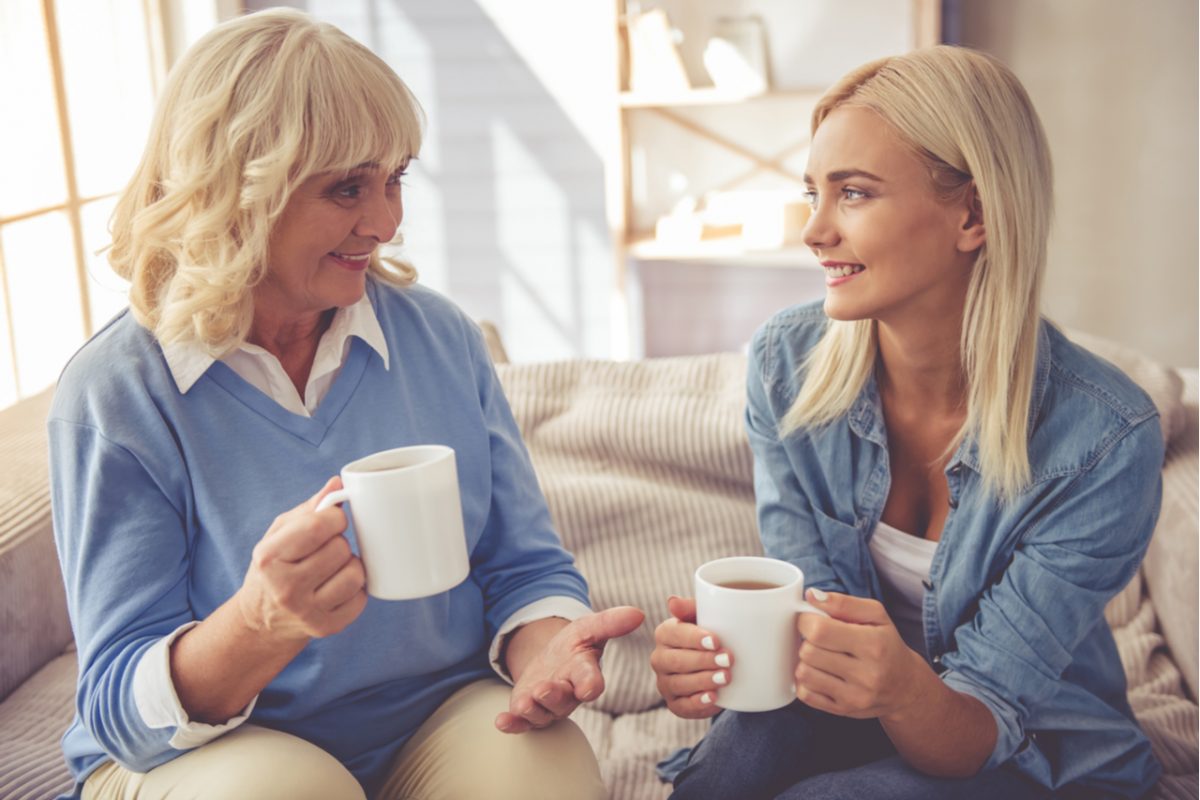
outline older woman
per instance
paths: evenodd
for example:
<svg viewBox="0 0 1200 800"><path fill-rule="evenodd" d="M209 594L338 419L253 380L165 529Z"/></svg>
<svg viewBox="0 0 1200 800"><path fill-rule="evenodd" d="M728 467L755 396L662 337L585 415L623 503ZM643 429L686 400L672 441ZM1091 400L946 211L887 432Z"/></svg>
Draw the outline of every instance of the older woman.
<svg viewBox="0 0 1200 800"><path fill-rule="evenodd" d="M79 652L77 715L62 744L82 797L329 798L354 797L603 797L595 758L578 728L562 718L604 689L598 658L606 640L639 626L643 615L631 607L591 614L585 584L560 544L477 327L446 299L415 285L411 268L382 262L377 248L395 238L402 215L401 178L421 145L417 105L400 79L378 58L335 28L280 9L229 21L198 41L174 70L153 125L146 154L114 214L111 262L131 283L131 309L108 324L71 361L60 380L50 421L55 528ZM338 507L315 511L341 465L376 450L436 442L456 449L471 574L464 583L437 596L398 602L367 599L362 564L346 537L346 515Z"/></svg>
<svg viewBox="0 0 1200 800"><path fill-rule="evenodd" d="M1103 613L1105 604L1134 576L1158 516L1163 443L1154 405L1123 373L1078 347L1038 315L1051 205L1051 163L1041 125L1022 86L1003 64L967 49L938 47L867 64L841 79L815 107L806 182L814 210L804 238L826 269L826 300L782 311L758 331L751 348L746 422L754 455L760 533L766 553L803 569L813 602L831 616L801 615L795 703L772 713L722 712L674 781L678 798L1010 798L1139 796L1152 786L1160 771L1126 701L1123 670ZM716 637L694 624L694 601L673 597L653 658L660 690L673 712L685 717L711 717L739 666Z"/></svg>

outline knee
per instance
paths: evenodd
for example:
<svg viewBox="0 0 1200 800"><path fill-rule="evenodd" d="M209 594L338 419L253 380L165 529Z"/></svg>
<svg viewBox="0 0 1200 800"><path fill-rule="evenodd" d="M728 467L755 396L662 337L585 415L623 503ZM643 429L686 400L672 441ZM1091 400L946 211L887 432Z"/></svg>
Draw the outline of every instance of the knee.
<svg viewBox="0 0 1200 800"><path fill-rule="evenodd" d="M805 723L796 719L793 713L780 711L751 714L724 711L714 722L710 730L693 751L686 766L675 778L672 800L740 800L744 798L772 795L792 763L803 754L802 740Z"/></svg>
<svg viewBox="0 0 1200 800"><path fill-rule="evenodd" d="M461 787L461 797L488 797L494 800L557 800L568 797L584 800L602 800L607 796L596 757L582 730L571 720L563 720L548 728L519 734L503 734L496 732L498 737L486 757L488 768L476 771L476 781L487 783Z"/></svg>
<svg viewBox="0 0 1200 800"><path fill-rule="evenodd" d="M365 800L364 790L352 774L334 757L316 745L294 736L259 728L245 727L213 742L201 749L215 748L203 778L206 789L201 796L215 800L232 800L249 797L261 800Z"/></svg>
<svg viewBox="0 0 1200 800"><path fill-rule="evenodd" d="M707 757L697 749L687 765L675 778L671 800L744 800L744 798L762 796L765 786L758 786L753 773L743 774L739 761L733 753L724 757L713 755Z"/></svg>

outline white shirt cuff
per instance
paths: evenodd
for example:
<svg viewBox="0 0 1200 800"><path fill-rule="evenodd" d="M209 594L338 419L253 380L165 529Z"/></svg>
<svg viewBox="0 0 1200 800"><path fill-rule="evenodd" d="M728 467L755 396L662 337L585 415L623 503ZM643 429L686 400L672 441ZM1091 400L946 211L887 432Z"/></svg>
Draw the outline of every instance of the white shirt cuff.
<svg viewBox="0 0 1200 800"><path fill-rule="evenodd" d="M513 681L505 668L500 662L501 647L506 636L521 626L542 619L556 617L572 621L594 613L589 607L575 598L563 596L553 596L540 599L517 610L505 621L493 639L489 652L489 660L496 674L511 685Z"/></svg>
<svg viewBox="0 0 1200 800"><path fill-rule="evenodd" d="M144 652L136 667L133 682L134 701L144 724L155 729L172 727L177 728L168 743L171 747L180 750L196 748L234 729L247 720L258 699L257 694L239 714L220 725L211 725L190 720L179 699L171 677L170 664L170 646L179 636L199 623L191 620L156 642Z"/></svg>

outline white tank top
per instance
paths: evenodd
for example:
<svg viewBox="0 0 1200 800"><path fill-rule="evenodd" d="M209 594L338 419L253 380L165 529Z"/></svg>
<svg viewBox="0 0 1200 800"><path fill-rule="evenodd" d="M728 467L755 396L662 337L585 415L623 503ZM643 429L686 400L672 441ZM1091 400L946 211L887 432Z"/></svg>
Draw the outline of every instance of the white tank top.
<svg viewBox="0 0 1200 800"><path fill-rule="evenodd" d="M923 582L928 579L932 560L937 542L914 536L879 521L869 542L869 550L881 584L884 605L906 644L921 655L926 655L922 612L925 590Z"/></svg>

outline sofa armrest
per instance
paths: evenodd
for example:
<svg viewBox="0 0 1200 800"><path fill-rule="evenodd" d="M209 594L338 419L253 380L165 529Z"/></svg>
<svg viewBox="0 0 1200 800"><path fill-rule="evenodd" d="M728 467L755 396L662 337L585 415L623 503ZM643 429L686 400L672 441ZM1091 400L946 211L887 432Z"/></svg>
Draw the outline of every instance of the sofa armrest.
<svg viewBox="0 0 1200 800"><path fill-rule="evenodd" d="M61 574L53 539L48 478L46 418L53 390L48 390L0 412L0 643L0 700L69 645L72 638Z"/></svg>

